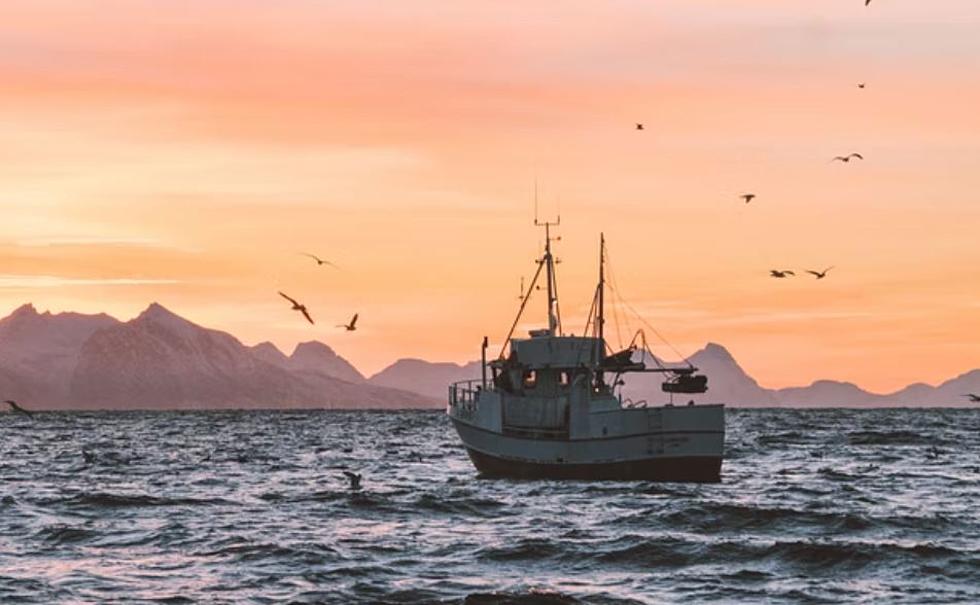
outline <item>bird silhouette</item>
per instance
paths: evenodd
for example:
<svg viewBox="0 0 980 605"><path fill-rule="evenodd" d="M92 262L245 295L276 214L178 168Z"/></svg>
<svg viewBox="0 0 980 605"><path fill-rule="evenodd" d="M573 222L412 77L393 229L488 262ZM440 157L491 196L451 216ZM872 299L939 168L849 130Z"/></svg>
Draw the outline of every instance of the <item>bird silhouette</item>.
<svg viewBox="0 0 980 605"><path fill-rule="evenodd" d="M971 393L967 394L964 394L963 397L965 397L969 398L972 403L980 403L980 395L979 395Z"/></svg>
<svg viewBox="0 0 980 605"><path fill-rule="evenodd" d="M5 400L4 403L8 404L13 412L19 413L28 416L32 416L33 413L23 408L16 402L12 400Z"/></svg>
<svg viewBox="0 0 980 605"><path fill-rule="evenodd" d="M638 130L644 130L644 125L641 123L636 123L635 125L635 129Z"/></svg>
<svg viewBox="0 0 980 605"><path fill-rule="evenodd" d="M806 272L815 276L817 280L823 279L830 270L835 267L832 266L827 268L820 272L811 270L806 270Z"/></svg>
<svg viewBox="0 0 980 605"><path fill-rule="evenodd" d="M840 161L844 163L848 163L852 159L857 158L855 159L863 160L864 158L861 154L857 153L852 153L846 156L835 156L831 161Z"/></svg>
<svg viewBox="0 0 980 605"><path fill-rule="evenodd" d="M334 268L339 270L339 267L335 264L327 260L322 259L315 255L307 253L302 253L302 255L306 256L313 259L317 262L318 266L327 265Z"/></svg>
<svg viewBox="0 0 980 605"><path fill-rule="evenodd" d="M751 202L756 196L755 194L750 193L748 194L744 194L739 197L744 200L745 204L747 204Z"/></svg>
<svg viewBox="0 0 980 605"><path fill-rule="evenodd" d="M864 89L866 88L866 84L862 82L863 83L859 83L858 86L859 89Z"/></svg>
<svg viewBox="0 0 980 605"><path fill-rule="evenodd" d="M293 304L292 305L292 310L300 311L309 322L310 324L314 324L314 320L313 320L308 312L307 307L279 290L278 294Z"/></svg>
<svg viewBox="0 0 980 605"><path fill-rule="evenodd" d="M795 276L794 272L790 270L770 270L770 276L773 278L777 278L781 279L790 276Z"/></svg>
<svg viewBox="0 0 980 605"><path fill-rule="evenodd" d="M865 0L865 4L863 5L868 6L871 2L871 0Z"/></svg>
<svg viewBox="0 0 980 605"><path fill-rule="evenodd" d="M335 327L340 327L344 328L348 331L356 331L356 323L358 319L358 315L356 312L348 324L340 324Z"/></svg>
<svg viewBox="0 0 980 605"><path fill-rule="evenodd" d="M349 483L349 488L353 491L357 491L361 489L361 484L362 476L360 473L356 473L349 471L343 471L344 476L348 479Z"/></svg>

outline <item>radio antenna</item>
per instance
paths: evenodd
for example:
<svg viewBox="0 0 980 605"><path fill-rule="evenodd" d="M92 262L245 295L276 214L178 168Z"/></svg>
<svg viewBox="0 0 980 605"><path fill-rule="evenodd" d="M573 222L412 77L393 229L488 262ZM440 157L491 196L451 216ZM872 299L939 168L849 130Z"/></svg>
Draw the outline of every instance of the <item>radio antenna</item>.
<svg viewBox="0 0 980 605"><path fill-rule="evenodd" d="M554 259L551 249L552 238L550 228L560 226L560 214L556 216L556 221L538 220L537 178L535 181L535 216L534 225L545 229L545 252L539 263L544 265L546 270L548 321L549 319L549 332L552 336L559 335L561 329L559 320L556 314L557 292L554 269Z"/></svg>

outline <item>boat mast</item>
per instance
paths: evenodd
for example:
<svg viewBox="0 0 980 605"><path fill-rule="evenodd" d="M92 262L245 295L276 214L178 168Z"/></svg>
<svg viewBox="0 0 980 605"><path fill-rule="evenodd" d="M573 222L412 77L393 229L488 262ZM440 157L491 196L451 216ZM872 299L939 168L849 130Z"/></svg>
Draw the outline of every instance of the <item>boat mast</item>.
<svg viewBox="0 0 980 605"><path fill-rule="evenodd" d="M597 335L601 345L603 348L602 353L604 353L604 274L605 251L604 233L600 233L600 240L599 278L598 291L598 300L596 320Z"/></svg>
<svg viewBox="0 0 980 605"><path fill-rule="evenodd" d="M560 325L555 310L556 297L555 292L553 258L550 245L552 241L550 235L550 227L560 225L560 215L555 222L545 221L539 221L535 216L535 226L544 226L546 233L545 255L540 262L544 263L546 271L547 291L547 304L549 328L549 332L551 336L555 336L560 330Z"/></svg>

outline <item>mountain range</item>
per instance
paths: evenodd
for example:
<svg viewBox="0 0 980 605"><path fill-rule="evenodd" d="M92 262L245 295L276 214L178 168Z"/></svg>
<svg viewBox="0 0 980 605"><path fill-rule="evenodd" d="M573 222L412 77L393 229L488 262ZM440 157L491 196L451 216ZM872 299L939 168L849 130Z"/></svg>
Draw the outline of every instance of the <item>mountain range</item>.
<svg viewBox="0 0 980 605"><path fill-rule="evenodd" d="M370 384L353 366L321 342L301 343L288 357L269 342L249 347L227 333L201 327L154 303L134 319L124 323L106 315L38 313L32 305L22 306L0 321L0 398L17 400L34 409L116 409L293 408L418 408L443 406L443 402L420 393Z"/></svg>
<svg viewBox="0 0 980 605"><path fill-rule="evenodd" d="M853 383L829 380L818 380L807 386L776 389L765 388L745 372L727 349L717 343L710 343L690 357L689 362L709 378L707 393L693 397L695 403L720 402L740 407L970 407L970 401L963 394L980 391L980 369L975 369L934 386L921 383L913 384L893 393L877 394L862 389ZM654 401L662 401L664 396L660 387L662 380L659 374L643 374L624 385L624 396L635 400L649 398ZM677 395L685 401L693 398ZM661 361L667 368L672 364Z"/></svg>
<svg viewBox="0 0 980 605"><path fill-rule="evenodd" d="M350 408L442 408L449 383L480 377L480 363L435 363L417 359L401 359L369 378L324 343L313 341L301 343L288 356L268 341L249 347L227 333L201 327L155 303L127 323L104 314L40 313L28 303L0 321L0 399L14 399L36 409ZM692 356L689 361L709 377L709 392L692 398L697 402L717 401L740 407L787 407L970 406L963 394L980 391L980 368L934 386L918 383L891 394L872 394L851 383L819 380L806 387L766 389L745 372L725 347L711 342ZM667 398L661 390L662 374L631 374L623 388L623 397L635 401L662 402Z"/></svg>

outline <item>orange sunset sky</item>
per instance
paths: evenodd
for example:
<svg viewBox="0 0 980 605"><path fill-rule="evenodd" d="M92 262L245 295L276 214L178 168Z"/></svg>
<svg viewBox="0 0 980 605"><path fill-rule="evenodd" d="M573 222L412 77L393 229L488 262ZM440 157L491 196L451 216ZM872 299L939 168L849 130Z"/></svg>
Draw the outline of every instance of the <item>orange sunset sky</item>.
<svg viewBox="0 0 980 605"><path fill-rule="evenodd" d="M477 357L484 333L499 345L516 311L519 279L532 273L543 235L531 226L533 182L539 179L541 214L562 213L559 280L566 331L581 332L594 284L598 231L605 231L621 293L684 354L713 341L724 344L763 386L780 387L831 377L884 393L914 381L938 382L980 365L980 4L975 0L879 0L727 0L508 2L250 0L6 1L0 30L0 316L29 301L42 310L104 312L129 320L153 300L198 323L229 331L248 344L271 340L288 352L301 340L322 339L368 374L403 356L463 362ZM836 265L827 278L769 279L769 268L820 269ZM310 327L275 294L279 288L307 303L318 325ZM315 267L298 253L314 252L341 264L343 271ZM347 335L333 326L360 312L360 330ZM868 159L844 164L829 159L855 150ZM737 199L745 191L759 195L749 206ZM543 321L542 301L528 319Z"/></svg>

